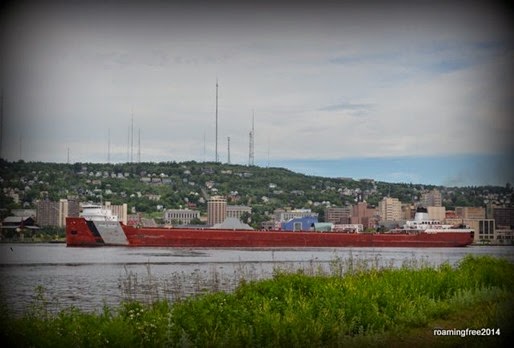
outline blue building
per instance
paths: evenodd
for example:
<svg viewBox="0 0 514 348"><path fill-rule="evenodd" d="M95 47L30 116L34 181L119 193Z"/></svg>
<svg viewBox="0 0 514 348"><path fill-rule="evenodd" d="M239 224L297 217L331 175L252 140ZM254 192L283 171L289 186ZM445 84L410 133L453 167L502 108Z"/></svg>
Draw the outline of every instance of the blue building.
<svg viewBox="0 0 514 348"><path fill-rule="evenodd" d="M309 216L303 216L305 217L294 218L282 223L280 228L284 231L308 231L313 229L314 228L314 224L318 222L318 218L317 217Z"/></svg>

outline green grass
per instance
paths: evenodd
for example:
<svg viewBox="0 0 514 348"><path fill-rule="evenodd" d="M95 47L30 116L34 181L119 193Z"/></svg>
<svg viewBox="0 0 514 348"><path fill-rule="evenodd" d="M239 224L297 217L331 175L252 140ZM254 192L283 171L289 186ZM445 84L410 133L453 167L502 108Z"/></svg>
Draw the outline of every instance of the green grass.
<svg viewBox="0 0 514 348"><path fill-rule="evenodd" d="M160 301L147 305L137 302L126 302L116 310L105 309L100 313L85 313L75 309L69 309L52 316L46 309L44 294L40 291L32 309L21 318L15 318L2 308L0 325L3 329L2 341L11 346L32 347L142 347L305 347L368 346L462 346L501 346L513 338L510 328L514 319L514 265L500 259L468 256L455 268L447 264L437 267L426 266L415 268L356 270L345 274L307 275L301 272L293 273L277 272L272 279L242 283L233 293L216 292L172 303ZM434 337L432 333L435 326L446 329L477 328L500 328L501 336L484 338Z"/></svg>

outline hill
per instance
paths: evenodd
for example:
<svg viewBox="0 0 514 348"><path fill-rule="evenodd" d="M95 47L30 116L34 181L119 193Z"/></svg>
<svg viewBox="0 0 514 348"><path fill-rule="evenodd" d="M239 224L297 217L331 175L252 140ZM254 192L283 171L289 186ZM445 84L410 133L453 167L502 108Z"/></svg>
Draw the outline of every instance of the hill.
<svg viewBox="0 0 514 348"><path fill-rule="evenodd" d="M396 197L404 203L418 202L422 193L435 188L442 192L444 206L449 210L457 206L482 206L486 203L511 204L513 196L512 186L450 187L404 183L389 183L370 180L354 180L347 178L328 178L299 174L283 168L266 168L254 166L233 165L210 162L198 162L122 163L118 164L96 163L81 163L67 164L19 161L10 163L0 159L0 185L2 189L0 200L3 216L8 215L11 208L33 208L38 199L58 200L62 198L77 199L84 202L110 201L114 204L128 203L129 211L143 212L149 215L160 216L163 209L189 207L205 212L207 198L212 195L222 195L227 197L229 204L253 206L253 224L264 219L277 208L309 208L319 213L321 219L326 206L341 206L365 200L371 205L375 205L385 196Z"/></svg>

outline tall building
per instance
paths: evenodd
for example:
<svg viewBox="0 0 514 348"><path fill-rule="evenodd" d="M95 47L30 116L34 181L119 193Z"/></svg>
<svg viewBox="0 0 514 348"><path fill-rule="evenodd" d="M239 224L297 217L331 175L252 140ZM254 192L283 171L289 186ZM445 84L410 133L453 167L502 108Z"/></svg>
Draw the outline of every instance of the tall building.
<svg viewBox="0 0 514 348"><path fill-rule="evenodd" d="M405 203L407 204L402 204L402 219L405 220L410 220L414 219L416 208L415 206L410 203Z"/></svg>
<svg viewBox="0 0 514 348"><path fill-rule="evenodd" d="M425 207L431 206L434 207L441 207L442 205L442 196L440 191L436 189L434 189L429 192L425 193L422 194L421 201L421 205Z"/></svg>
<svg viewBox="0 0 514 348"><path fill-rule="evenodd" d="M118 217L118 221L120 221L124 224L128 224L128 204L124 203L120 205L113 205L108 201L107 200L103 206L103 209L110 209L112 212L112 214L117 216Z"/></svg>
<svg viewBox="0 0 514 348"><path fill-rule="evenodd" d="M486 213L485 208L481 207L456 207L455 209L455 213L459 218L466 219L485 219L486 215Z"/></svg>
<svg viewBox="0 0 514 348"><path fill-rule="evenodd" d="M66 227L66 217L70 216L79 216L80 207L78 201L63 199L61 199L57 202L45 200L37 202L36 209L36 220L38 225L45 226Z"/></svg>
<svg viewBox="0 0 514 348"><path fill-rule="evenodd" d="M227 202L225 198L220 196L213 196L207 200L207 214L208 218L207 223L209 225L214 225L223 222L227 216Z"/></svg>
<svg viewBox="0 0 514 348"><path fill-rule="evenodd" d="M436 220L443 222L446 218L446 208L442 206L428 206L427 209L429 219Z"/></svg>
<svg viewBox="0 0 514 348"><path fill-rule="evenodd" d="M372 227L371 225L373 221L373 216L377 213L376 209L369 207L367 202L360 202L352 206L352 212L350 224L361 224L366 227Z"/></svg>
<svg viewBox="0 0 514 348"><path fill-rule="evenodd" d="M352 207L350 206L347 206L343 207L334 207L326 208L325 211L325 221L327 222L331 222L335 224L349 224L351 219Z"/></svg>
<svg viewBox="0 0 514 348"><path fill-rule="evenodd" d="M380 216L383 221L398 221L402 220L402 206L400 201L397 198L385 197L379 203L378 211Z"/></svg>
<svg viewBox="0 0 514 348"><path fill-rule="evenodd" d="M493 217L497 226L503 228L512 228L514 225L514 207L494 207L493 210Z"/></svg>

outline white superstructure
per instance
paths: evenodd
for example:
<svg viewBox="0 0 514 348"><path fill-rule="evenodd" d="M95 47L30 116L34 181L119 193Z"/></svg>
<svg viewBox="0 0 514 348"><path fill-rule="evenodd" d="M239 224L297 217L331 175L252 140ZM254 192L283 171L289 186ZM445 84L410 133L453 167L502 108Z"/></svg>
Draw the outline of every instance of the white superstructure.
<svg viewBox="0 0 514 348"><path fill-rule="evenodd" d="M429 219L429 214L425 208L418 208L415 214L414 220L407 221L402 230L409 232L424 232L428 233L451 232L472 232L475 230L467 228L464 226L459 226L444 224L440 221L435 219Z"/></svg>
<svg viewBox="0 0 514 348"><path fill-rule="evenodd" d="M80 217L84 217L86 220L95 221L118 221L118 215L113 215L111 210L103 208L101 205L88 204L82 206L82 212L80 213Z"/></svg>
<svg viewBox="0 0 514 348"><path fill-rule="evenodd" d="M82 206L82 211L79 215L89 221L92 221L92 223L106 244L113 245L128 245L129 243L119 221L117 215L113 215L111 210L103 207L100 205L88 204Z"/></svg>

